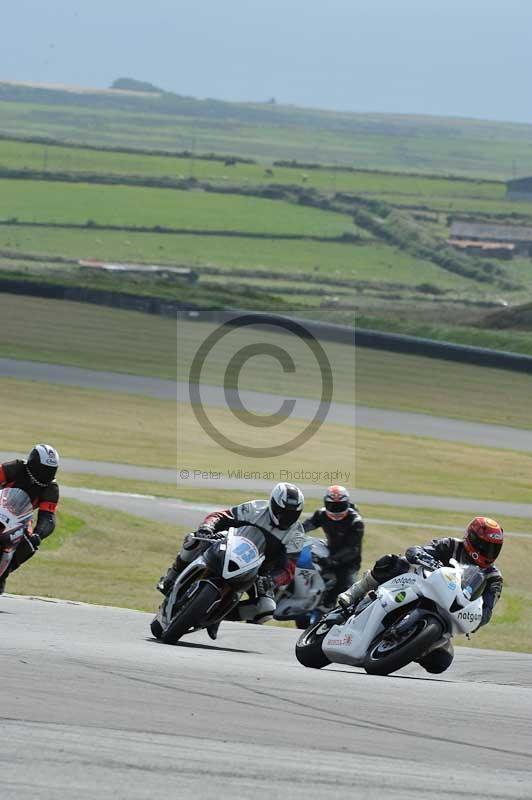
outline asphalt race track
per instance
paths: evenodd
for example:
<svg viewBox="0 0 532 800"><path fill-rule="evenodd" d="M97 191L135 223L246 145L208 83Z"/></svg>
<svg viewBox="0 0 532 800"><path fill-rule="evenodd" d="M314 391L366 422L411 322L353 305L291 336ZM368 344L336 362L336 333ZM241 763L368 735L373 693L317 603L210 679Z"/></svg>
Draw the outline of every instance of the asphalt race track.
<svg viewBox="0 0 532 800"><path fill-rule="evenodd" d="M297 633L294 629L224 623L215 643L203 631L172 648L150 639L148 614L133 611L4 595L0 599L0 652L2 740L1 797L7 800L147 800L153 798L266 798L353 798L412 800L463 798L470 800L529 800L532 793L532 655L461 649L447 675L432 678L415 665L387 678L372 677L351 668L333 665L322 671L307 670L297 663L292 652Z"/></svg>

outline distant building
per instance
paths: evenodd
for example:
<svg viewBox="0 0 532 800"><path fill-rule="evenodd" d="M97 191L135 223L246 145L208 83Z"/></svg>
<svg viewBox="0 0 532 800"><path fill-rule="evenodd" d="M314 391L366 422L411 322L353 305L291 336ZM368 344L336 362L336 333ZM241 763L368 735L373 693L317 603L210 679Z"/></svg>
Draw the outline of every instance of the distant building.
<svg viewBox="0 0 532 800"><path fill-rule="evenodd" d="M513 253L532 257L532 226L524 226L455 221L452 225L450 238L447 242L458 249L487 253L497 257L497 248L503 257L512 257Z"/></svg>
<svg viewBox="0 0 532 800"><path fill-rule="evenodd" d="M532 202L532 177L524 177L526 178L515 179L507 181L507 190L506 197L508 200L521 201L527 201Z"/></svg>
<svg viewBox="0 0 532 800"><path fill-rule="evenodd" d="M496 258L502 258L509 259L513 258L516 246L512 243L500 243L496 242L452 239L447 239L447 243L458 250L467 252L476 255L484 255Z"/></svg>

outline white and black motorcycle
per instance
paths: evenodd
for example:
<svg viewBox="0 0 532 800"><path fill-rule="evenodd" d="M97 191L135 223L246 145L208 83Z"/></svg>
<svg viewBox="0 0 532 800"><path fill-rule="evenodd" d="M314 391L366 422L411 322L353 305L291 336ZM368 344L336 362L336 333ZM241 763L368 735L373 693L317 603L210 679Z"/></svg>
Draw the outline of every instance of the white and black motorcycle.
<svg viewBox="0 0 532 800"><path fill-rule="evenodd" d="M321 606L322 599L325 594L336 582L335 574L319 565L329 557L329 548L323 540L309 537L298 557L292 582L286 586L279 587L275 593L276 609L274 613L274 619L283 621L294 620L297 627L304 629L314 622L313 615L319 620L324 610Z"/></svg>
<svg viewBox="0 0 532 800"><path fill-rule="evenodd" d="M410 571L386 582L367 594L354 609L336 608L315 625L308 628L301 636L296 645L296 658L306 667L321 668L333 662L362 667L370 674L386 675L396 671L447 643L451 637L460 634L470 635L481 622L485 576L476 565L462 565L453 559L448 567L428 557L423 563L412 567Z"/></svg>
<svg viewBox="0 0 532 800"><path fill-rule="evenodd" d="M23 538L33 516L33 508L29 497L26 492L18 488L5 488L0 491L0 578L7 573L17 547Z"/></svg>
<svg viewBox="0 0 532 800"><path fill-rule="evenodd" d="M173 644L187 633L214 625L225 618L255 581L265 557L266 541L264 534L259 528L250 525L240 528L230 528L223 539L212 541L207 549L195 559L179 574L171 591L164 599L151 624L152 635L166 643ZM202 540L202 536L193 536L198 540Z"/></svg>

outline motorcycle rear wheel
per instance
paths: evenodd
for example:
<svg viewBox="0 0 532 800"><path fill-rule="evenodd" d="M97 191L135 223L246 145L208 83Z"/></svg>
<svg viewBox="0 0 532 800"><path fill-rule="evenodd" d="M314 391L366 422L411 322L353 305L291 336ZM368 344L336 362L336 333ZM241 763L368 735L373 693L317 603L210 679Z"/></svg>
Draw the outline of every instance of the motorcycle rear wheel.
<svg viewBox="0 0 532 800"><path fill-rule="evenodd" d="M320 620L301 634L296 644L295 653L297 660L304 666L310 668L320 669L330 664L331 662L322 650L322 644L325 637L334 623L328 624L325 620Z"/></svg>
<svg viewBox="0 0 532 800"><path fill-rule="evenodd" d="M417 622L412 633L401 639L395 644L386 636L386 632L382 633L372 641L363 665L367 673L377 675L387 675L398 670L421 657L429 647L442 637L443 629L441 622L433 616L425 616Z"/></svg>
<svg viewBox="0 0 532 800"><path fill-rule="evenodd" d="M214 602L218 599L220 595L216 588L211 583L203 583L198 590L191 597L184 601L183 605L179 609L169 625L160 637L162 641L168 644L175 644L185 634L192 628L201 627L205 620L206 612Z"/></svg>

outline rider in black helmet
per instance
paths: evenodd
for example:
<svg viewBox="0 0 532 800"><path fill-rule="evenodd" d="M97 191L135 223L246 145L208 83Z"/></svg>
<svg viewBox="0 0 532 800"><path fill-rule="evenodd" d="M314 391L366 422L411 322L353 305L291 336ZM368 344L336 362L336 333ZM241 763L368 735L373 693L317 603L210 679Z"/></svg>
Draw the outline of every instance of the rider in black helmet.
<svg viewBox="0 0 532 800"><path fill-rule="evenodd" d="M26 461L16 460L0 464L0 488L21 488L28 495L34 508L38 510L37 522L32 532L31 525L16 550L8 572L0 580L0 595L4 590L7 576L35 554L42 540L51 534L55 528L55 514L59 499L59 488L55 478L59 465L59 455L56 449L47 444L37 444L31 450Z"/></svg>
<svg viewBox="0 0 532 800"><path fill-rule="evenodd" d="M333 607L337 595L345 590L356 580L356 576L361 564L362 548L362 543L364 532L364 523L357 507L351 502L348 491L342 486L334 485L327 488L324 497L324 506L313 513L303 524L306 533L321 527L326 536L330 555L321 565L333 572L336 578L336 584L324 595L322 603L326 607Z"/></svg>

